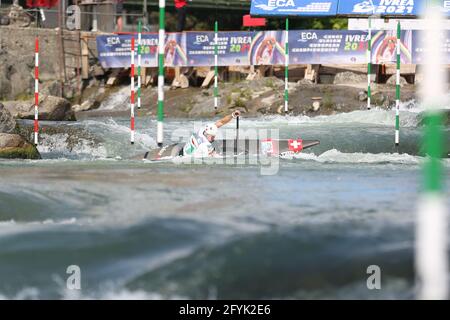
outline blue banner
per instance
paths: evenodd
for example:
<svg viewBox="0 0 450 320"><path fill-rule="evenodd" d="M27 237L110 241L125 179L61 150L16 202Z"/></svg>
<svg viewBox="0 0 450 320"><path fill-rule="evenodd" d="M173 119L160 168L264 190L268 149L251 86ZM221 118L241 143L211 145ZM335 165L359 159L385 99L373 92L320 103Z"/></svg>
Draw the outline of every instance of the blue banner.
<svg viewBox="0 0 450 320"><path fill-rule="evenodd" d="M338 0L252 0L250 14L257 16L270 16L272 15L285 16L301 15L306 16L333 16L337 14Z"/></svg>
<svg viewBox="0 0 450 320"><path fill-rule="evenodd" d="M367 63L366 51L368 46L367 31L331 30L289 30L289 50L290 64L363 64ZM218 66L279 65L285 65L285 53L286 31L239 31L235 32L218 32ZM166 33L165 50L165 67L184 66L214 66L214 32ZM99 61L104 68L125 68L131 65L131 35L103 35L97 37L97 47ZM372 64L395 64L397 40L395 30L381 31L372 30ZM400 38L401 64L423 63L421 55L424 50L418 41L420 33L415 31L403 30ZM157 67L158 43L158 34L142 34L142 67ZM450 60L450 32L443 32L441 43ZM135 64L137 64L137 37L135 37Z"/></svg>
<svg viewBox="0 0 450 320"><path fill-rule="evenodd" d="M428 51L423 45L423 41L424 31L420 30L414 30L412 37L412 44L413 50L412 54L413 58L412 64L421 64L425 63L425 59L424 54ZM442 30L440 35L441 39L440 47L441 51L445 53L445 63L450 63L450 30Z"/></svg>
<svg viewBox="0 0 450 320"><path fill-rule="evenodd" d="M255 35L250 48L250 63L253 65L284 65L285 61L285 50L286 32L282 31L265 31L263 32L259 32Z"/></svg>
<svg viewBox="0 0 450 320"><path fill-rule="evenodd" d="M426 8L436 1L430 0L252 0L250 14L257 16L278 16L282 17L293 16L365 16L378 15L386 17L417 17L424 14ZM450 0L438 0L437 2L446 16L450 16Z"/></svg>
<svg viewBox="0 0 450 320"><path fill-rule="evenodd" d="M340 0L337 13L340 15L359 15L368 16L372 15L391 16L417 16L423 13L427 3L427 0L344 0Z"/></svg>
<svg viewBox="0 0 450 320"><path fill-rule="evenodd" d="M397 60L397 54L396 50L397 46L397 42L396 31L375 31L372 35L372 63L377 64L395 64ZM413 64L412 49L412 30L401 31L400 46L400 52L401 64Z"/></svg>
<svg viewBox="0 0 450 320"><path fill-rule="evenodd" d="M241 31L243 32L218 32L218 66L241 65L250 65L249 54L255 32ZM214 32L188 32L186 38L186 48L189 64L191 66L214 66Z"/></svg>
<svg viewBox="0 0 450 320"><path fill-rule="evenodd" d="M367 49L367 32L361 31L338 31L297 30L289 32L290 63L295 64L362 64L367 63L366 51Z"/></svg>
<svg viewBox="0 0 450 320"><path fill-rule="evenodd" d="M99 60L103 68L121 68L130 66L131 62L131 35L104 35L96 37L98 56ZM188 66L187 56L185 52L186 44L186 33L170 33L166 34L165 47L165 66ZM141 39L142 45L141 65L144 67L158 67L158 34L143 34ZM138 49L137 36L135 36L135 64L137 64L137 57Z"/></svg>
<svg viewBox="0 0 450 320"><path fill-rule="evenodd" d="M96 41L97 44L98 58L103 68L121 68L130 66L131 60L131 35L104 35L100 36L97 36ZM157 58L158 36L157 34L153 35L145 35L141 38L143 43L142 66L151 67L157 66ZM135 39L135 53L137 56L137 36Z"/></svg>

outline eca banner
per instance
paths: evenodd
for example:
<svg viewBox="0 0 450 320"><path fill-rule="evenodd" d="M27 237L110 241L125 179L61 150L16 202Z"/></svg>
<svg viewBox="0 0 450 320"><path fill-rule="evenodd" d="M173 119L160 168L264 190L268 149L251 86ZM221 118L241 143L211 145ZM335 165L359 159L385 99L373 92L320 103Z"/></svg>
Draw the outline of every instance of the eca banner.
<svg viewBox="0 0 450 320"><path fill-rule="evenodd" d="M285 31L244 32L218 32L218 66L241 65L280 65L284 64L285 58ZM188 32L186 38L186 44L189 66L210 66L214 65L214 32Z"/></svg>
<svg viewBox="0 0 450 320"><path fill-rule="evenodd" d="M283 65L285 62L285 52L286 32L282 31L267 31L263 32L259 32L255 35L250 48L249 55L249 59L252 65Z"/></svg>
<svg viewBox="0 0 450 320"><path fill-rule="evenodd" d="M301 15L308 16L333 16L337 14L338 0L252 0L251 5L250 14L256 16L268 16L272 15L285 16Z"/></svg>
<svg viewBox="0 0 450 320"><path fill-rule="evenodd" d="M372 35L372 63L377 64L395 64L397 60L397 42L396 31L375 31ZM407 31L402 31L400 41L400 56L402 64L413 64L412 51L412 30Z"/></svg>
<svg viewBox="0 0 450 320"><path fill-rule="evenodd" d="M344 0L346 1L340 0L338 8L338 15L363 15L368 16L372 15L391 16L417 16L423 13L425 10L428 0Z"/></svg>
<svg viewBox="0 0 450 320"><path fill-rule="evenodd" d="M218 66L241 65L249 65L249 54L255 32L249 32L244 31L240 32L218 32ZM188 32L186 38L186 50L189 62L189 66L214 66L214 32Z"/></svg>
<svg viewBox="0 0 450 320"><path fill-rule="evenodd" d="M413 64L420 64L425 63L425 59L424 54L427 50L423 44L424 40L423 38L425 34L425 32L421 30L414 30L412 38L413 38L413 46L414 50L413 53ZM445 55L445 60L444 58L445 63L449 63L450 59L450 30L443 30L440 34L441 41L440 42L440 49Z"/></svg>
<svg viewBox="0 0 450 320"><path fill-rule="evenodd" d="M367 32L363 31L331 31L303 30L289 31L290 62L294 64L362 64L367 63Z"/></svg>
<svg viewBox="0 0 450 320"><path fill-rule="evenodd" d="M131 60L131 35L103 35L96 38L98 57L103 68L121 68L130 66ZM184 48L185 48L186 36L184 33L172 33L166 34L165 51L165 66L183 66L187 65L187 57ZM141 41L142 42L141 49L141 58L143 67L157 67L158 63L158 34L143 34ZM135 63L137 63L136 59L138 52L137 37L135 37Z"/></svg>
<svg viewBox="0 0 450 320"><path fill-rule="evenodd" d="M368 36L366 31L354 30L289 30L289 64L367 64L367 56ZM218 66L279 65L284 65L285 61L286 31L236 31L236 32L218 32ZM184 66L214 66L214 32L166 33L165 48L165 67ZM97 47L99 61L104 68L120 68L129 67L131 63L131 35L103 35L97 37ZM373 30L372 35L372 54L371 59L373 64L396 64L397 40L395 30ZM420 63L423 50L419 42L419 31L402 30L400 40L401 64ZM158 55L158 34L142 34L142 55L141 59L143 67L157 67ZM450 46L450 34L444 33L442 39L442 45L448 53ZM137 53L138 49L136 37L135 42L135 63L137 63Z"/></svg>

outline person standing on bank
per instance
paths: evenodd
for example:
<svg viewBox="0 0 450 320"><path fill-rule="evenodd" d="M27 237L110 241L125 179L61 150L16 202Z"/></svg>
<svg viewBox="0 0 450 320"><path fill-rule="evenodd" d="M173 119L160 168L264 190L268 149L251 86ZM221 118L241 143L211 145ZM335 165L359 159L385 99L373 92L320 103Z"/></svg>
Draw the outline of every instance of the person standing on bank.
<svg viewBox="0 0 450 320"><path fill-rule="evenodd" d="M116 31L118 32L122 32L123 30L123 18L122 16L124 8L123 9L123 4L124 0L115 0L116 8Z"/></svg>
<svg viewBox="0 0 450 320"><path fill-rule="evenodd" d="M187 1L185 0L174 0L175 6L175 8L177 12L177 28L176 32L182 32L185 28L186 19L187 7Z"/></svg>

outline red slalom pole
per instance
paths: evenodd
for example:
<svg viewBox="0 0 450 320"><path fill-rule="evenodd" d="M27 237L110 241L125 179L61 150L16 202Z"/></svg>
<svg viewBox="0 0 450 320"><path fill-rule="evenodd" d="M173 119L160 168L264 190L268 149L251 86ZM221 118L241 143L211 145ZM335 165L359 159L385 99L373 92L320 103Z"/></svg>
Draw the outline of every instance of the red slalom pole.
<svg viewBox="0 0 450 320"><path fill-rule="evenodd" d="M135 42L134 35L131 39L131 91L131 98L130 96L131 110L130 128L131 130L131 144L134 144L135 132L135 117L134 113L135 97L134 74L135 76L134 68L135 70L134 63Z"/></svg>
<svg viewBox="0 0 450 320"><path fill-rule="evenodd" d="M38 117L39 95L39 39L37 36L35 39L35 105L34 126L34 144L37 145L38 143L38 134L39 128Z"/></svg>

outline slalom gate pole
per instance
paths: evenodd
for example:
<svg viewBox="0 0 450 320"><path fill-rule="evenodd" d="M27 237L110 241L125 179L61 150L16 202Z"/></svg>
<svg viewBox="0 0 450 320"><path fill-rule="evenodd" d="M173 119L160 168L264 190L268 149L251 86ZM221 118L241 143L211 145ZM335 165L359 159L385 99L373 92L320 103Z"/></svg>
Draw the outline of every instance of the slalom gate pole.
<svg viewBox="0 0 450 320"><path fill-rule="evenodd" d="M166 0L159 0L159 31L158 54L158 100L157 133L157 145L162 148L163 142L163 131L164 109L164 58L165 36L165 8Z"/></svg>
<svg viewBox="0 0 450 320"><path fill-rule="evenodd" d="M34 143L37 147L38 143L38 138L39 124L38 120L39 114L38 116L39 109L38 111L39 105L39 39L36 35L35 40L35 91L34 96L35 94L34 113Z"/></svg>
<svg viewBox="0 0 450 320"><path fill-rule="evenodd" d="M367 49L368 75L368 79L367 100L367 109L370 110L371 108L371 74L372 66L371 62L372 46L372 22L370 16L368 19L368 45Z"/></svg>
<svg viewBox="0 0 450 320"><path fill-rule="evenodd" d="M141 80L142 82L141 75L141 65L142 45L142 34L141 36L142 28L142 24L140 20L138 23L138 71L138 75L137 94L137 108L140 109L141 107L141 87L142 85Z"/></svg>
<svg viewBox="0 0 450 320"><path fill-rule="evenodd" d="M285 79L284 106L284 111L287 116L288 110L288 102L289 98L288 89L288 83L289 73L288 69L289 63L289 20L290 19L286 18L285 23L286 27L285 36Z"/></svg>
<svg viewBox="0 0 450 320"><path fill-rule="evenodd" d="M214 107L217 111L218 105L218 22L216 19L215 23L214 32Z"/></svg>
<svg viewBox="0 0 450 320"><path fill-rule="evenodd" d="M131 85L130 108L131 106L130 125L131 135L130 140L131 144L134 144L135 132L135 117L134 113L135 101L135 85L134 81L135 71L134 59L135 51L135 41L134 36L132 36L131 41L131 71L130 75Z"/></svg>
<svg viewBox="0 0 450 320"><path fill-rule="evenodd" d="M447 85L445 66L445 57L442 50L443 44L440 34L445 28L443 15L439 7L440 1L433 0L431 5L427 10L425 18L427 29L423 31L423 37L422 46L427 49L424 58L424 78L422 92L425 109L422 146L426 156L422 171L422 189L419 198L416 227L415 256L416 278L419 282L417 299L434 300L445 300L449 298L448 278L447 227L448 221L446 213L447 209L444 185L446 174L441 158L445 155L445 146L448 138L444 129L444 113L438 109L446 105Z"/></svg>
<svg viewBox="0 0 450 320"><path fill-rule="evenodd" d="M398 148L399 144L399 138L400 122L399 118L400 100L400 76L401 54L401 26L400 21L398 21L397 26L397 56L396 77L396 112L395 133L395 144Z"/></svg>
<svg viewBox="0 0 450 320"><path fill-rule="evenodd" d="M234 147L234 154L237 155L237 150L239 135L239 118L241 117L237 116L236 119L236 135Z"/></svg>

